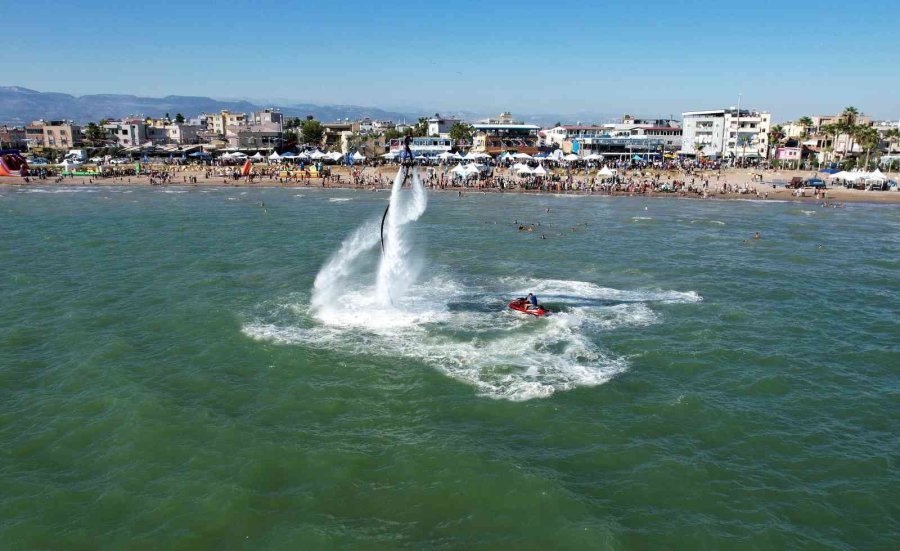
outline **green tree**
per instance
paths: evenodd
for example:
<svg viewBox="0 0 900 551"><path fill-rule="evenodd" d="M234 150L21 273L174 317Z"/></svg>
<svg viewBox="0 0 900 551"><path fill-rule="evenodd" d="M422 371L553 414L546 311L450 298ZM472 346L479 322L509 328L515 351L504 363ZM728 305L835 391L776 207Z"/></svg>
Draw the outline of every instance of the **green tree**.
<svg viewBox="0 0 900 551"><path fill-rule="evenodd" d="M785 135L783 127L780 125L776 125L771 127L767 134L767 148L766 157L769 158L771 148L780 144Z"/></svg>
<svg viewBox="0 0 900 551"><path fill-rule="evenodd" d="M312 145L318 145L321 143L324 136L324 128L320 122L314 119L310 119L303 122L300 128L300 132L299 139L301 143Z"/></svg>
<svg viewBox="0 0 900 551"><path fill-rule="evenodd" d="M862 146L866 151L865 169L868 169L871 151L874 148L879 144L880 140L877 130L875 128L867 126L857 126L856 138L860 146Z"/></svg>
<svg viewBox="0 0 900 551"><path fill-rule="evenodd" d="M385 142L389 142L389 141L394 139L398 139L404 135L401 132L393 128L391 128L384 131L383 135Z"/></svg>
<svg viewBox="0 0 900 551"><path fill-rule="evenodd" d="M185 118L183 114L179 113L177 113L175 117L175 123L179 124L183 124L185 122Z"/></svg>
<svg viewBox="0 0 900 551"><path fill-rule="evenodd" d="M808 136L811 128L814 124L813 120L807 116L802 116L797 122L803 129L804 136Z"/></svg>
<svg viewBox="0 0 900 551"><path fill-rule="evenodd" d="M106 137L106 133L104 129L96 123L90 122L85 126L85 136L86 140L91 146L96 147L98 143L102 143Z"/></svg>
<svg viewBox="0 0 900 551"><path fill-rule="evenodd" d="M694 148L697 152L699 156L702 156L703 151L705 148L705 144L700 142L698 142L694 144Z"/></svg>
<svg viewBox="0 0 900 551"><path fill-rule="evenodd" d="M842 115L844 118L848 125L855 125L859 114L859 110L853 106L849 106L844 109Z"/></svg>
<svg viewBox="0 0 900 551"><path fill-rule="evenodd" d="M449 131L450 138L456 143L465 142L470 143L474 134L474 128L467 123L457 122L452 125Z"/></svg>

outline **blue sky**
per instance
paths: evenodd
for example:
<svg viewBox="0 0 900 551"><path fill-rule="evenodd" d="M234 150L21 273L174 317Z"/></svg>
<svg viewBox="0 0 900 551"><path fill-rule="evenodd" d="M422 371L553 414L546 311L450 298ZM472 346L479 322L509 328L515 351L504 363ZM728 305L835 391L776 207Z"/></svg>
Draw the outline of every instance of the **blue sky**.
<svg viewBox="0 0 900 551"><path fill-rule="evenodd" d="M658 115L735 105L741 92L744 106L770 110L776 120L837 111L850 104L879 118L900 119L900 0L748 2L649 0L637 2L533 1L482 2L266 1L197 2L162 0L115 2L34 0L6 14L3 51L9 55L3 84L70 93L127 93L146 96L187 95L319 103L346 103L411 110L540 113L624 113Z"/></svg>

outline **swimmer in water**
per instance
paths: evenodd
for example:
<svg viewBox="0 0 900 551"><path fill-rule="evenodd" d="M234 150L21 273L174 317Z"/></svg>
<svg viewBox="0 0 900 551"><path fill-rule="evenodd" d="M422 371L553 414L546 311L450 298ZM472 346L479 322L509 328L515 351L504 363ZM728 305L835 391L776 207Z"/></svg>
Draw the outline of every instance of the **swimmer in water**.
<svg viewBox="0 0 900 551"><path fill-rule="evenodd" d="M755 232L753 239L758 240L761 238L759 231Z"/></svg>

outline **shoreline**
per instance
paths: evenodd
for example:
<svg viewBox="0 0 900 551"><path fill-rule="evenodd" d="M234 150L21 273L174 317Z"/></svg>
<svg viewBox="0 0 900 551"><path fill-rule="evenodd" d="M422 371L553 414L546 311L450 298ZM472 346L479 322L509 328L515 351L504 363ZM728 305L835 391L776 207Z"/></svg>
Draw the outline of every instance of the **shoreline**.
<svg viewBox="0 0 900 551"><path fill-rule="evenodd" d="M748 181L748 170L730 169L719 173L696 173L689 176L669 172L668 177L705 179L718 185L727 184L733 188L742 187L749 189L750 193L739 193L735 191L720 193L713 191L705 197L693 192L627 191L550 190L500 189L495 187L431 186L426 182L426 189L432 192L494 194L625 197L637 197L704 200L741 200L759 202L771 201L820 204L824 202L837 203L900 204L900 191L867 191L838 187L825 189L825 198L815 197L811 189L806 189L803 196L797 196L794 190L783 187L773 188L771 183ZM317 178L305 180L280 182L277 178L261 177L253 182L242 179L225 181L222 176L205 177L204 171L187 169L176 172L173 181L164 184L150 183L150 175L117 177L95 179L88 176L63 177L61 181L57 179L33 180L27 182L20 176L0 178L0 188L77 187L98 187L207 188L211 187L313 189L327 190L340 189L369 192L390 190L395 166L365 167L364 174L379 179L378 183L353 184L349 171L341 169L334 171L340 180ZM786 178L809 173L773 172L772 177ZM177 176L197 180L194 182L177 182Z"/></svg>

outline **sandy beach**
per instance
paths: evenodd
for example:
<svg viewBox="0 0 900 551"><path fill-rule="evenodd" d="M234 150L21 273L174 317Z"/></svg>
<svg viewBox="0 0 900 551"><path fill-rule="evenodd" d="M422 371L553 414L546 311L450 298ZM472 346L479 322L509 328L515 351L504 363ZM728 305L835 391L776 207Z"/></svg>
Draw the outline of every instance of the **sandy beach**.
<svg viewBox="0 0 900 551"><path fill-rule="evenodd" d="M795 175L806 179L815 175L813 171L763 171L763 182L753 180L757 170L737 168L718 171L696 171L691 173L675 170L624 171L619 181L672 180L700 183L708 180L710 189L705 199L736 200L755 199L812 202L822 202L823 197L808 187L801 194L782 185L773 186L772 182L790 181ZM397 165L365 166L361 172L363 183L355 183L351 170L360 171L358 167L351 168L344 166L331 167L331 177L281 181L277 176L256 177L253 181L206 174L206 168L197 166L175 167L167 186L295 187L337 188L367 190L388 189L397 171ZM0 180L0 186L151 186L151 175L120 177L98 177L79 176L41 179L16 177L8 177ZM829 186L824 195L824 201L832 202L900 203L900 192L888 191L868 191ZM435 183L427 186L434 191L467 192L482 192L539 194L543 193L590 194L589 191L554 189L549 191L513 189L501 190L495 187L439 185ZM638 195L660 197L704 199L700 195L693 193L671 192L593 191L594 194L629 196ZM425 178L430 167L439 175L446 168L422 166L419 173ZM716 191L726 183L730 189L744 188L744 193ZM584 180L584 175L577 172L574 177L576 185ZM501 168L496 174L505 177L510 174Z"/></svg>

